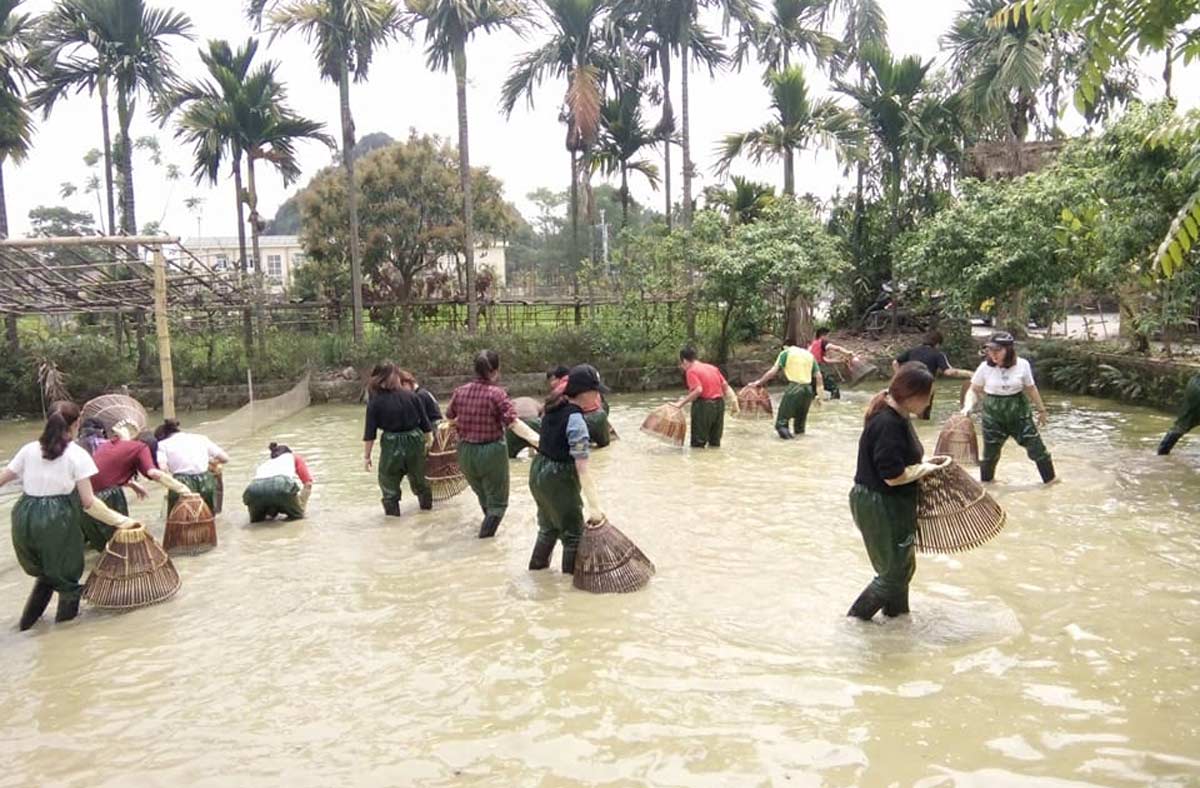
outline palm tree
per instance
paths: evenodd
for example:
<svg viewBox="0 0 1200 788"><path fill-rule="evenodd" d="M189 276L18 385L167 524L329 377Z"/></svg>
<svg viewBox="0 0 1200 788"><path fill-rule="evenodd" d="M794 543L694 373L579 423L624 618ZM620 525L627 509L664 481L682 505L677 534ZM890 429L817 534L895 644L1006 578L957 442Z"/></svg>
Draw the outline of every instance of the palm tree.
<svg viewBox="0 0 1200 788"><path fill-rule="evenodd" d="M825 63L837 50L840 42L822 32L830 9L830 0L773 0L770 5L770 16L768 21L754 23L751 36L744 37L737 56L739 63L745 54L745 42L752 41L757 49L759 58L769 70L779 71L786 70L791 64L792 53L801 54L808 52L814 56L819 64Z"/></svg>
<svg viewBox="0 0 1200 788"><path fill-rule="evenodd" d="M709 187L705 192L706 203L710 206L723 208L727 213L730 224L734 226L753 223L759 219L763 214L776 200L774 187L764 183L752 181L735 175L731 177L732 189L723 189L719 187Z"/></svg>
<svg viewBox="0 0 1200 788"><path fill-rule="evenodd" d="M0 0L0 239L8 237L7 211L3 177L3 165L7 161L21 162L27 154L31 144L33 121L22 94L22 83L31 81L33 73L28 61L28 39L30 32L30 16L15 11L21 0ZM5 316L6 336L10 351L14 353L19 350L17 315L8 312Z"/></svg>
<svg viewBox="0 0 1200 788"><path fill-rule="evenodd" d="M538 0L549 16L550 39L536 49L521 56L514 64L502 90L501 106L506 115L511 115L518 100L524 95L529 106L533 107L533 91L544 79L565 77L567 84L559 119L567 126L566 147L571 156L570 207L572 231L571 267L575 294L578 295L579 241L579 187L585 173L590 172L591 154L599 133L604 82L613 63L603 37L602 25L611 0Z"/></svg>
<svg viewBox="0 0 1200 788"><path fill-rule="evenodd" d="M601 110L601 134L593 164L606 176L619 173L621 181L620 194L622 206L622 227L628 226L630 197L628 178L630 172L640 173L654 190L658 188L659 176L657 167L647 159L634 159L644 148L654 146L658 141L654 131L644 126L641 109L641 92L635 88L627 87L618 92L618 96L606 101Z"/></svg>
<svg viewBox="0 0 1200 788"><path fill-rule="evenodd" d="M322 77L338 84L341 121L342 161L346 173L348 210L350 223L350 247L353 311L353 335L356 343L363 340L362 276L359 237L359 218L354 169L354 126L350 103L350 82L365 80L375 52L398 34L407 32L405 21L395 3L388 0L249 0L248 10L251 18L260 22L270 8L270 24L273 35L281 35L294 30L299 30L314 47Z"/></svg>
<svg viewBox="0 0 1200 788"><path fill-rule="evenodd" d="M475 280L473 219L474 203L470 174L468 119L466 95L467 79L466 43L479 29L486 33L502 28L519 29L520 22L529 12L520 0L407 0L408 10L426 25L427 61L431 69L444 72L453 67L455 77L458 117L460 182L463 195L463 212L465 268L468 303L468 329L472 334L477 330L478 308Z"/></svg>
<svg viewBox="0 0 1200 788"><path fill-rule="evenodd" d="M765 159L782 160L784 167L784 195L795 195L795 152L807 149L814 140L826 147L832 143L850 142L854 128L853 116L843 110L829 97L815 101L811 98L803 70L800 66L792 66L780 71L769 71L764 81L771 93L775 117L765 125L752 131L727 135L719 146L716 173L724 175L735 158L745 155L757 164Z"/></svg>

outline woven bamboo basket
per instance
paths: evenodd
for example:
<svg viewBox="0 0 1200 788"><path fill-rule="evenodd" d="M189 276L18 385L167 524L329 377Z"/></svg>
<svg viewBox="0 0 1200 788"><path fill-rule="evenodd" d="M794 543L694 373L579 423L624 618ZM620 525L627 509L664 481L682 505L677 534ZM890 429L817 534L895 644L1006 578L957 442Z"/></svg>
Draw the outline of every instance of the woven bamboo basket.
<svg viewBox="0 0 1200 788"><path fill-rule="evenodd" d="M856 357L845 360L846 374L846 383L850 386L854 386L864 378L877 372L876 366Z"/></svg>
<svg viewBox="0 0 1200 788"><path fill-rule="evenodd" d="M168 516L163 539L163 547L168 553L193 555L205 552L216 546L217 540L214 515L200 494L192 493L180 496L178 501Z"/></svg>
<svg viewBox="0 0 1200 788"><path fill-rule="evenodd" d="M131 609L150 605L168 599L177 592L181 584L179 575L167 554L140 524L130 528L117 530L107 545L98 563L86 581L83 598L97 607L107 609Z"/></svg>
<svg viewBox="0 0 1200 788"><path fill-rule="evenodd" d="M979 451L977 433L971 417L956 413L948 418L938 437L934 454L948 456L961 465L979 465Z"/></svg>
<svg viewBox="0 0 1200 788"><path fill-rule="evenodd" d="M642 423L641 430L646 433L677 447L682 447L687 433L687 420L681 409L672 404L664 404L650 413Z"/></svg>
<svg viewBox="0 0 1200 788"><path fill-rule="evenodd" d="M753 419L765 419L773 416L773 405L769 393L765 387L749 385L742 388L737 395L741 417Z"/></svg>
<svg viewBox="0 0 1200 788"><path fill-rule="evenodd" d="M917 512L916 547L922 553L951 553L967 551L980 546L1000 532L1006 523L1006 514L1000 506L967 471L948 457L941 456L933 458L944 465L941 470L928 474L917 481L919 492Z"/></svg>
<svg viewBox="0 0 1200 788"><path fill-rule="evenodd" d="M224 485L223 482L223 465L214 459L210 461L208 469L213 474L215 481L215 489L213 515L220 514L223 510Z"/></svg>
<svg viewBox="0 0 1200 788"><path fill-rule="evenodd" d="M573 585L577 588L594 593L627 593L637 591L646 585L655 573L655 566L629 538L606 519L599 523L586 525L579 545L573 575Z"/></svg>
<svg viewBox="0 0 1200 788"><path fill-rule="evenodd" d="M426 478L432 489L433 499L438 502L448 500L468 488L468 483L459 467L457 457L458 436L455 427L449 423L444 421L439 423L435 430L433 440L428 452L426 466Z"/></svg>
<svg viewBox="0 0 1200 788"><path fill-rule="evenodd" d="M542 414L542 405L537 399L530 397L518 397L512 400L513 405L519 418L524 419L538 419Z"/></svg>
<svg viewBox="0 0 1200 788"><path fill-rule="evenodd" d="M106 394L94 398L85 403L81 411L81 419L96 418L102 422L106 430L111 430L114 425L123 420L129 421L136 426L136 431L140 433L146 429L148 424L148 416L142 405L135 399L126 395L118 394Z"/></svg>

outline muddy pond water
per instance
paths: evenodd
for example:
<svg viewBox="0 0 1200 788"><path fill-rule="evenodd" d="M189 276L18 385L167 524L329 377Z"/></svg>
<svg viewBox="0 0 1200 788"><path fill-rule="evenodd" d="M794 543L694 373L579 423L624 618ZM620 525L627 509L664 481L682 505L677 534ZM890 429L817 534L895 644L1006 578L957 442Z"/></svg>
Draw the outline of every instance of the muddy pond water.
<svg viewBox="0 0 1200 788"><path fill-rule="evenodd" d="M524 458L512 464L512 505L496 539L477 540L478 511L468 492L424 514L406 493L400 520L383 518L373 475L361 470L361 408L314 406L262 432L232 440L217 550L175 560L184 584L173 601L124 615L86 609L76 622L17 633L16 620L30 585L6 543L0 554L0 786L334 786L825 786L1196 785L1200 773L1200 434L1185 439L1171 458L1157 458L1153 447L1171 419L1164 414L1083 398L1048 395L1052 422L1044 434L1064 482L1044 489L1020 448L1008 444L993 492L1010 513L1006 530L980 550L952 557L919 556L910 618L861 624L842 615L872 574L846 505L866 391L853 391L813 412L807 437L783 443L765 422L730 421L721 451L672 450L639 433L641 417L667 397L614 397L613 420L623 439L596 454L595 467L607 512L657 564L659 574L640 594L606 597L578 592L559 572L525 570L536 529ZM317 479L308 520L290 524L249 526L239 495L271 439L302 452ZM0 456L7 459L40 425L0 425ZM929 450L957 389L947 385L921 435ZM163 505L157 497L133 509L161 537ZM7 526L12 497L0 500L0 522Z"/></svg>

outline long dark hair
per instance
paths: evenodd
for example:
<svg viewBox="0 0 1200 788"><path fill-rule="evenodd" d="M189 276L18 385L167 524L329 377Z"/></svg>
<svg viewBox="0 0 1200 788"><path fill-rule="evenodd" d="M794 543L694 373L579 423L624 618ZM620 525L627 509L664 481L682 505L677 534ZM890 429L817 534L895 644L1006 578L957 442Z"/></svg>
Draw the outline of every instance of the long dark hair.
<svg viewBox="0 0 1200 788"><path fill-rule="evenodd" d="M269 450L271 459L275 459L284 454L291 453L290 447L273 442L269 444Z"/></svg>
<svg viewBox="0 0 1200 788"><path fill-rule="evenodd" d="M90 454L94 454L100 443L106 439L106 430L103 422L93 416L83 420L77 433L76 442Z"/></svg>
<svg viewBox="0 0 1200 788"><path fill-rule="evenodd" d="M394 362L384 361L375 365L370 374L367 388L369 395L373 396L383 391L390 391L397 387L396 378L397 367Z"/></svg>
<svg viewBox="0 0 1200 788"><path fill-rule="evenodd" d="M148 449L150 453L152 463L156 468L158 467L157 454L158 442L153 433L146 431L139 434L135 439L144 444Z"/></svg>
<svg viewBox="0 0 1200 788"><path fill-rule="evenodd" d="M492 374L500 369L500 358L498 353L493 350L482 350L476 356L474 360L474 370L477 377L481 380L486 382L490 382Z"/></svg>
<svg viewBox="0 0 1200 788"><path fill-rule="evenodd" d="M1005 368L1010 368L1015 366L1017 358L1016 350L1014 345L1009 345L1005 348L1005 352L1002 361L999 366ZM987 365L993 367L998 366L985 353L985 361Z"/></svg>
<svg viewBox="0 0 1200 788"><path fill-rule="evenodd" d="M43 432L39 438L43 459L54 461L62 456L71 442L70 433L71 427L80 419L80 408L72 402L66 401L60 401L52 404Z"/></svg>
<svg viewBox="0 0 1200 788"><path fill-rule="evenodd" d="M923 364L913 364L912 366L904 365L891 380L888 388L874 396L869 404L864 417L864 425L870 421L873 417L888 407L887 398L889 394L897 402L903 401L915 396L919 396L927 394L933 389L934 377Z"/></svg>
<svg viewBox="0 0 1200 788"><path fill-rule="evenodd" d="M176 419L166 419L160 426L155 429L154 434L156 441L163 441L181 431L181 423Z"/></svg>

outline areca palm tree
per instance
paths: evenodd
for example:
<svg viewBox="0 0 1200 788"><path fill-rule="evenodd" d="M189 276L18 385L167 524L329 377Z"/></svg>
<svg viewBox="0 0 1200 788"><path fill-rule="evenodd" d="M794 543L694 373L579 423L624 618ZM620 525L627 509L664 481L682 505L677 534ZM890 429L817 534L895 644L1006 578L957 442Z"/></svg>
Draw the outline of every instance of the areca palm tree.
<svg viewBox="0 0 1200 788"><path fill-rule="evenodd" d="M795 196L795 152L807 149L814 141L824 146L850 142L854 128L853 116L843 110L830 98L812 100L802 67L793 66L780 71L769 71L764 81L771 93L775 117L762 127L751 131L727 135L718 147L717 174L726 174L733 160L744 155L757 164L765 159L782 160L784 167L784 195Z"/></svg>
<svg viewBox="0 0 1200 788"><path fill-rule="evenodd" d="M790 67L793 53L800 55L807 53L813 55L819 63L826 63L838 49L839 41L823 32L830 9L831 0L771 0L768 20L756 22L752 29L752 35L745 39L753 42L761 60L769 70L780 71ZM745 54L745 45L739 47L738 60Z"/></svg>
<svg viewBox="0 0 1200 788"><path fill-rule="evenodd" d="M602 24L612 0L538 0L548 16L549 40L517 60L503 86L501 104L505 114L510 116L522 95L532 108L534 90L546 79L565 78L567 85L559 118L567 127L565 144L571 158L570 207L572 234L572 268L575 290L578 295L580 182L591 169L591 155L599 134L604 85L613 63L606 45Z"/></svg>
<svg viewBox="0 0 1200 788"><path fill-rule="evenodd" d="M468 118L466 95L467 75L466 43L477 31L490 32L503 28L517 29L529 11L520 0L407 0L407 6L416 19L425 23L427 61L431 69L444 72L452 67L454 71L458 114L458 142L460 182L463 195L463 212L465 268L468 303L468 330L473 333L477 329L478 307L475 280L473 210L474 204L470 173Z"/></svg>
<svg viewBox="0 0 1200 788"><path fill-rule="evenodd" d="M143 92L155 97L165 91L175 80L175 63L166 46L172 37L191 38L191 21L182 11L148 8L142 0L59 0L40 33L44 42L38 56L42 63L44 84L31 98L48 113L57 99L72 91L101 89L103 105L108 87L116 88L118 135L113 151L119 176L118 187L121 232L134 236L137 230L130 131L137 97ZM107 125L107 109L103 121Z"/></svg>
<svg viewBox="0 0 1200 788"><path fill-rule="evenodd" d="M342 161L347 179L347 203L350 227L350 250L353 308L353 334L355 342L361 342L363 337L362 276L359 237L359 217L354 169L354 126L350 103L350 82L365 80L375 52L399 34L407 32L407 25L397 5L389 0L249 0L248 11L251 18L260 22L267 12L273 36L299 30L314 48L322 77L338 85L341 122Z"/></svg>
<svg viewBox="0 0 1200 788"><path fill-rule="evenodd" d="M654 190L658 188L659 176L657 167L647 159L634 159L643 149L654 146L658 141L654 131L644 125L641 109L641 92L633 88L626 88L618 93L618 97L607 100L601 110L601 135L593 164L605 175L619 174L621 182L620 193L622 208L622 228L628 224L630 195L628 184L629 173L634 172L641 174Z"/></svg>
<svg viewBox="0 0 1200 788"><path fill-rule="evenodd" d="M33 123L29 109L22 94L22 85L32 79L32 69L28 62L28 37L30 33L30 17L15 10L22 0L0 0L0 239L8 237L7 211L3 177L3 165L8 161L21 162L27 154L31 143ZM5 314L7 342L11 351L16 352L19 348L16 314Z"/></svg>

